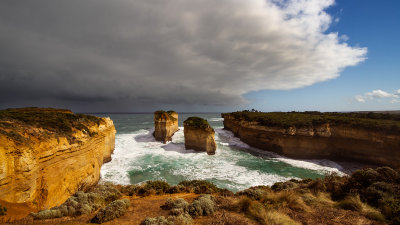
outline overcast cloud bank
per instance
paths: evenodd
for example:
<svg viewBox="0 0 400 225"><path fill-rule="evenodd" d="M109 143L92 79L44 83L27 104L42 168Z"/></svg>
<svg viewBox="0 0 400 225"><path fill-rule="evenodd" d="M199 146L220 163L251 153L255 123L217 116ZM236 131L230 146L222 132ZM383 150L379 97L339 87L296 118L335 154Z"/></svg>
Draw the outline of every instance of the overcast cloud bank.
<svg viewBox="0 0 400 225"><path fill-rule="evenodd" d="M265 90L284 90L303 87L338 77L344 68L356 65L365 60L367 49L347 45L345 36L339 37L337 33L325 33L334 19L323 10L334 4L334 0L292 0L286 1L266 0L168 0L78 0L58 1L48 0L28 1L2 0L0 6L0 106L6 106L18 101L32 105L37 102L58 101L103 105L105 110L111 105L118 108L118 102L129 103L133 106L182 103L219 106L244 104L242 95L250 91Z"/></svg>

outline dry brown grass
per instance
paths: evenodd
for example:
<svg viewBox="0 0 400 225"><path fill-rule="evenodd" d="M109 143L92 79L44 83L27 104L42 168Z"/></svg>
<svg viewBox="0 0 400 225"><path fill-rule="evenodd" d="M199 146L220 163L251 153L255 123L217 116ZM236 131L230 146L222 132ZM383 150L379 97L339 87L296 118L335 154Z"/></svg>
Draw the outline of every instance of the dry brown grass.
<svg viewBox="0 0 400 225"><path fill-rule="evenodd" d="M309 212L310 210L309 206L307 206L299 194L294 191L282 191L278 192L270 192L263 196L261 200L262 203L269 209L276 209L289 208L296 211L305 212Z"/></svg>

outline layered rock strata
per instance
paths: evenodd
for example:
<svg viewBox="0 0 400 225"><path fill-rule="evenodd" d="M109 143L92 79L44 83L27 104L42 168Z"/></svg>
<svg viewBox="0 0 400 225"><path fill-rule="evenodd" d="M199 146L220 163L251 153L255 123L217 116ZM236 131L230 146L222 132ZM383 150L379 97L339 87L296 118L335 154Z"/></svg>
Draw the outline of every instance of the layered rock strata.
<svg viewBox="0 0 400 225"><path fill-rule="evenodd" d="M321 158L344 161L353 161L381 165L387 165L400 168L400 134L385 132L385 130L376 130L347 125L343 125L337 124L333 125L328 122L315 126L303 128L299 128L292 126L286 128L275 126L263 126L256 122L248 121L245 119L237 119L231 114L221 114L224 119L224 128L231 131L244 142L254 147L264 150L275 152L289 157L306 159L317 158Z"/></svg>
<svg viewBox="0 0 400 225"><path fill-rule="evenodd" d="M0 200L12 204L24 204L36 209L49 208L61 204L78 190L82 190L96 184L100 177L100 169L103 163L111 160L111 155L114 149L115 137L116 130L111 119L75 114L66 110L42 109L29 108L25 109L6 110L0 111Z"/></svg>
<svg viewBox="0 0 400 225"><path fill-rule="evenodd" d="M189 117L183 124L184 126L185 149L192 149L198 151L206 151L208 155L214 155L216 150L216 145L214 137L215 133L214 129L209 125L207 121L201 118L197 117Z"/></svg>
<svg viewBox="0 0 400 225"><path fill-rule="evenodd" d="M172 137L175 132L179 130L178 125L178 115L176 112L172 111L164 112L166 111L156 111L154 114L154 123L155 129L153 135L157 141L161 141L165 144L168 141L172 141Z"/></svg>

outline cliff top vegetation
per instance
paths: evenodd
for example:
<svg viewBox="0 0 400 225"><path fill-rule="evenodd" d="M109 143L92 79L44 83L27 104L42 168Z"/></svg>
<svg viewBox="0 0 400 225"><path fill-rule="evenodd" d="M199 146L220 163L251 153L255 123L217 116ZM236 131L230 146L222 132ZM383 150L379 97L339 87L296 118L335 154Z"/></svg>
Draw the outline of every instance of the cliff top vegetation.
<svg viewBox="0 0 400 225"><path fill-rule="evenodd" d="M37 108L32 107L28 108L20 108L0 110L0 133L17 142L22 142L28 140L23 134L30 128L40 128L44 130L40 135L47 134L53 134L66 137L70 139L74 129L83 131L91 135L93 134L88 127L90 125L99 125L103 119L95 116L80 114L73 114L70 110L47 108Z"/></svg>
<svg viewBox="0 0 400 225"><path fill-rule="evenodd" d="M247 111L227 113L223 113L222 116L226 115L230 115L239 120L244 120L258 123L263 126L268 126L283 127L287 128L292 126L297 127L309 127L321 125L325 123L329 123L332 125L345 125L375 130L380 130L389 133L400 133L400 114L374 113L357 113L353 112L349 113L329 112L324 113L315 111L301 112L253 112L245 110Z"/></svg>
<svg viewBox="0 0 400 225"><path fill-rule="evenodd" d="M166 116L171 120L173 121L178 120L173 116L171 115L176 114L176 112L172 110L167 111L161 110L157 110L155 113L154 111L155 119L160 119L164 116Z"/></svg>
<svg viewBox="0 0 400 225"><path fill-rule="evenodd" d="M65 221L62 217L67 216L70 223L88 224L88 218L101 218L107 220L113 220L113 225L125 221L143 221L142 224L263 224L331 224L351 224L357 221L361 224L400 224L400 171L387 167L381 167L376 169L368 169L358 170L349 176L339 176L335 174L329 174L324 178L314 180L310 179L298 180L294 179L284 182L278 182L271 186L255 186L236 193L224 189L220 189L210 182L197 180L181 182L173 187L163 181L149 181L145 183L134 185L115 185L110 183L100 184L84 192L79 191L60 206L34 213L23 220L33 224L37 222L41 224L53 224ZM129 207L129 201L134 201L134 207ZM98 208L102 209L96 214Z"/></svg>
<svg viewBox="0 0 400 225"><path fill-rule="evenodd" d="M198 128L207 129L211 128L211 127L207 120L204 119L199 117L188 117L184 122L184 126L188 126Z"/></svg>

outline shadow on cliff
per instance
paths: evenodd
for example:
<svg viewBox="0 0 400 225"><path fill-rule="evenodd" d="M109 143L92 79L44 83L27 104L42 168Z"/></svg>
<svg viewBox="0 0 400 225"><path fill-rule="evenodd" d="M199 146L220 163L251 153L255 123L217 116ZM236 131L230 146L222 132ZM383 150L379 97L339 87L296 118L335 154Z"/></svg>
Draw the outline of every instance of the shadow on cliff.
<svg viewBox="0 0 400 225"><path fill-rule="evenodd" d="M239 151L246 152L254 156L266 159L278 160L279 161L291 165L295 167L301 167L305 164L309 163L324 167L336 168L339 171L346 174L350 174L356 170L369 167L372 168L376 168L373 165L355 162L337 161L330 160L326 159L294 159L283 156L276 153L252 147L245 143L240 140L240 138L234 136L233 132L223 129L215 129L217 134L220 141L219 145L229 146L233 150Z"/></svg>

